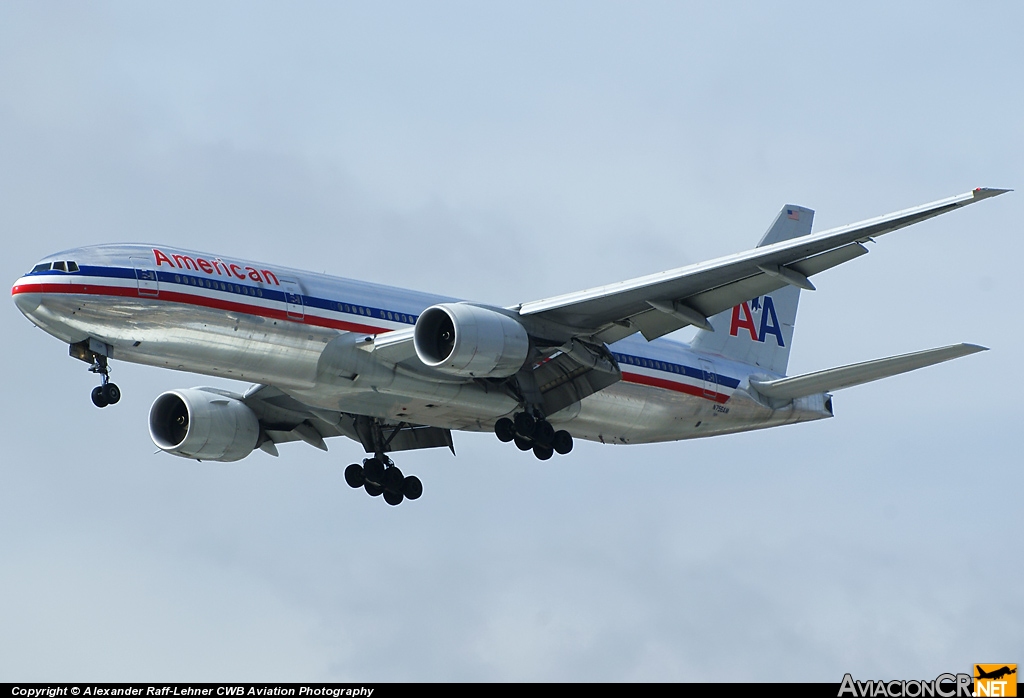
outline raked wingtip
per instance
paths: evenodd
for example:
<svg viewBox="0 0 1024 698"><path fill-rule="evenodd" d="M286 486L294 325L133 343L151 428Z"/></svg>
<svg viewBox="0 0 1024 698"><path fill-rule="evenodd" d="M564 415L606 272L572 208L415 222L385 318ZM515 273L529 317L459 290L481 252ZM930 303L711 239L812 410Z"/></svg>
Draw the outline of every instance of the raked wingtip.
<svg viewBox="0 0 1024 698"><path fill-rule="evenodd" d="M980 187L973 190L974 199L977 200L994 197L1014 190L1010 189L988 188Z"/></svg>

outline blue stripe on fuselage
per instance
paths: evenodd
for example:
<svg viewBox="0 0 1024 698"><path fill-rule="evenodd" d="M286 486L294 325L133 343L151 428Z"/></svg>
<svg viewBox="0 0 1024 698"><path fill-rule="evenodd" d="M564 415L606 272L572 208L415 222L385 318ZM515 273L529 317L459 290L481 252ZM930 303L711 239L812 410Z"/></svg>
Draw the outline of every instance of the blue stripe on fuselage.
<svg viewBox="0 0 1024 698"><path fill-rule="evenodd" d="M158 283L166 284L168 292L174 287L201 288L285 303L285 291L263 285L257 285L234 278L230 281L224 281L204 275L183 273L179 270L171 271L157 270ZM305 295L301 295L304 307L352 315L363 318L383 320L411 325L415 324L418 315L399 312L382 308ZM704 381L704 371L698 368L668 361L619 352L613 352L615 359L622 365L638 367ZM80 265L80 272L64 272L57 270L30 272L24 276L88 276L104 278L135 279L137 274L133 268ZM734 389L741 383L738 379L715 373L714 378L717 385Z"/></svg>

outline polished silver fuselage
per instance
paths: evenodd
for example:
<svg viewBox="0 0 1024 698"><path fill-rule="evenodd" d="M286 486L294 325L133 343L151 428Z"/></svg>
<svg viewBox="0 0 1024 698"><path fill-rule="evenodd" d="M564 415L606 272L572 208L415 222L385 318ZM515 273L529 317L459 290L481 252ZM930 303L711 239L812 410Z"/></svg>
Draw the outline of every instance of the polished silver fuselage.
<svg viewBox="0 0 1024 698"><path fill-rule="evenodd" d="M314 408L459 430L488 431L497 419L519 409L515 399L483 382L428 375L381 363L353 379L332 369L326 349L352 332L369 336L412 327L424 308L453 299L290 269L153 245L106 245L72 250L47 257L41 262L73 262L78 271L48 270L31 272L17 281L12 292L21 311L41 329L69 344L91 339L109 345L113 359L274 386ZM748 377L765 371L721 357L694 352L687 344L662 338L651 342L632 336L610 345L624 379L549 417L550 421L579 438L611 443L641 443L702 437L830 417L822 394L781 405L771 405L749 389Z"/></svg>

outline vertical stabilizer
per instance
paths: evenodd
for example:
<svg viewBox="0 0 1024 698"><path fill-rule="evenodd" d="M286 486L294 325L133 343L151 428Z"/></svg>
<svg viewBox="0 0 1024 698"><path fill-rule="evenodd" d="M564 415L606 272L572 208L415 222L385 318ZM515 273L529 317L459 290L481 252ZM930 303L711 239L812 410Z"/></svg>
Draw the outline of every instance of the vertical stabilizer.
<svg viewBox="0 0 1024 698"><path fill-rule="evenodd" d="M696 350L720 355L758 367L770 372L785 375L793 336L800 289L789 285L763 296L751 299L711 318L710 322L715 331L699 330L691 346ZM780 212L757 246L760 247L806 235L811 232L814 211L803 207L788 204Z"/></svg>

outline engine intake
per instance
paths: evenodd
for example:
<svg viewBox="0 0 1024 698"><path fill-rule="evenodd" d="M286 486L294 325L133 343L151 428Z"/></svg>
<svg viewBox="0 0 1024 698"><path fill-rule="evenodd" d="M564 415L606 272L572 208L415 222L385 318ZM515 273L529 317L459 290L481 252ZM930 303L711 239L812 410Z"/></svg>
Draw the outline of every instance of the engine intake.
<svg viewBox="0 0 1024 698"><path fill-rule="evenodd" d="M255 448L259 437L260 426L256 414L239 399L216 393L204 388L192 388L165 392L154 401L149 414L149 429L152 440L162 450L171 454L192 459L228 462L239 460L249 455Z"/></svg>
<svg viewBox="0 0 1024 698"><path fill-rule="evenodd" d="M515 374L524 364L529 354L529 338L525 329L514 319L496 311L464 303L452 303L432 306L421 313L414 330L414 343L417 356L426 365L448 374L466 377L507 377Z"/></svg>

